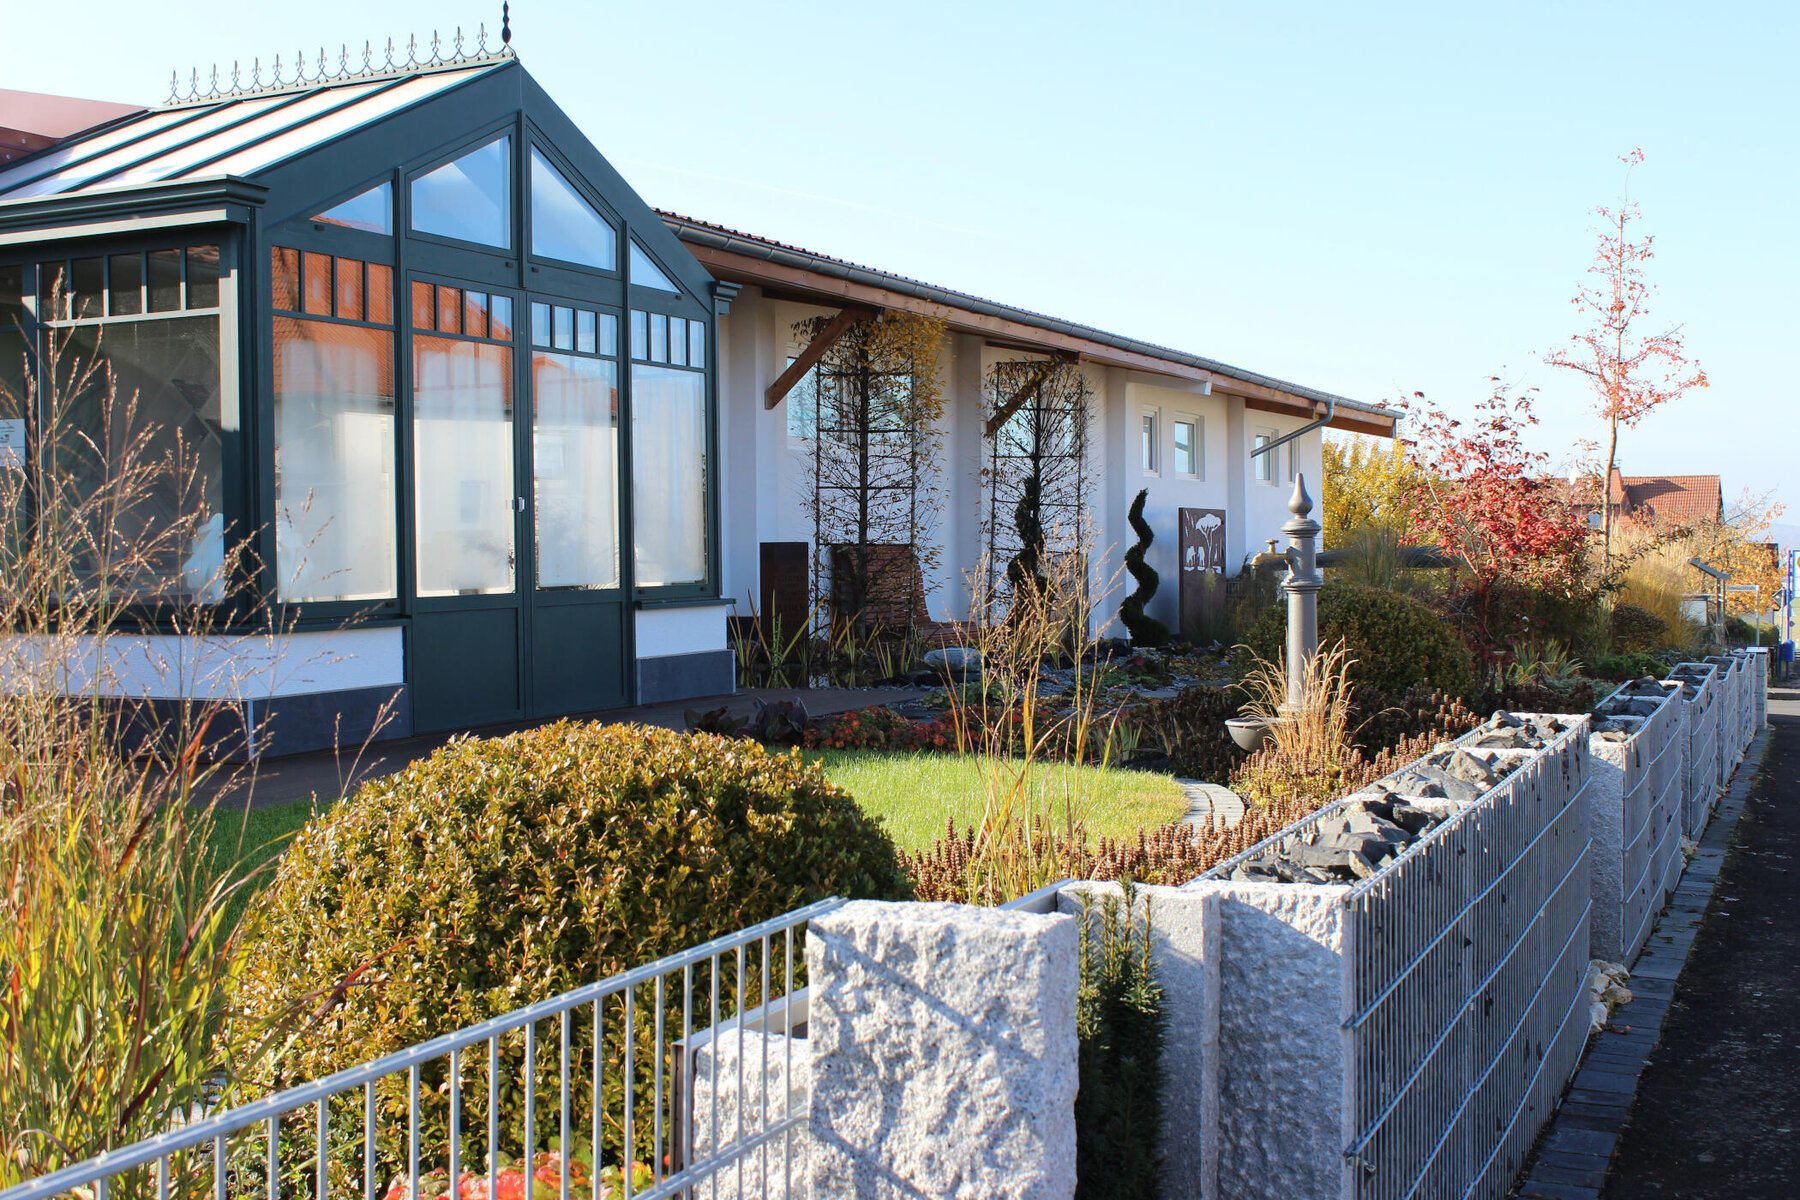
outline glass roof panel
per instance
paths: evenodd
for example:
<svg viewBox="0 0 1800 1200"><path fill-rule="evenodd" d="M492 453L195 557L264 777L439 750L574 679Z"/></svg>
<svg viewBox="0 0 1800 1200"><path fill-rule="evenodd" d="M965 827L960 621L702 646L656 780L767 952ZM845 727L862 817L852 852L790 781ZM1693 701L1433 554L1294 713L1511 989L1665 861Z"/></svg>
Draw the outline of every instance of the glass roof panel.
<svg viewBox="0 0 1800 1200"><path fill-rule="evenodd" d="M240 122L253 121L287 97L265 96L243 101L222 104L195 118L92 158L74 163L63 169L22 186L6 195L9 199L68 192L91 182L108 185L117 183L123 175L99 178L148 158L147 166L153 167L172 149L191 139L221 136L218 132Z"/></svg>
<svg viewBox="0 0 1800 1200"><path fill-rule="evenodd" d="M241 152L187 172L196 177L227 175L249 176L406 107L439 94L491 68L485 65L465 70L435 72L409 78L395 86L393 80L380 80L366 86L358 102L246 145Z"/></svg>
<svg viewBox="0 0 1800 1200"><path fill-rule="evenodd" d="M22 183L65 168L71 164L105 152L128 142L147 137L176 123L194 117L194 110L149 113L127 122L123 125L99 134L65 144L0 170L0 195Z"/></svg>
<svg viewBox="0 0 1800 1200"><path fill-rule="evenodd" d="M671 281L633 238L630 248L630 282L634 285L665 291L679 293L681 289Z"/></svg>
<svg viewBox="0 0 1800 1200"><path fill-rule="evenodd" d="M534 255L587 265L606 270L616 270L616 233L601 215L534 146L531 152L532 215L531 250Z"/></svg>
<svg viewBox="0 0 1800 1200"><path fill-rule="evenodd" d="M392 182L382 182L375 187L358 194L313 217L313 221L386 235L393 232Z"/></svg>
<svg viewBox="0 0 1800 1200"><path fill-rule="evenodd" d="M511 244L511 171L510 136L502 136L423 175L414 177L411 183L412 227L415 231L507 249Z"/></svg>
<svg viewBox="0 0 1800 1200"><path fill-rule="evenodd" d="M364 97L391 81L323 88L296 99L291 95L271 97L280 103L250 120L124 172L105 181L110 186L166 180L189 174L204 165L203 175L247 174L229 169L224 164L211 161L237 150L252 147L260 151L285 132L299 127L310 128L316 118Z"/></svg>

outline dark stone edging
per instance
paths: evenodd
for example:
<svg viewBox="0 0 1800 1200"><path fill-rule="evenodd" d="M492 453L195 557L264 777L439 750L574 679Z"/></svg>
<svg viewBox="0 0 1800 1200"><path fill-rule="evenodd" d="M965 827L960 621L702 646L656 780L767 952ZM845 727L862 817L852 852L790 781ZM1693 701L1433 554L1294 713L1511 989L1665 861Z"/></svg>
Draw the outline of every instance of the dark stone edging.
<svg viewBox="0 0 1800 1200"><path fill-rule="evenodd" d="M1768 744L1771 730L1766 726L1758 730L1681 877L1631 972L1632 1002L1617 1008L1607 1028L1594 1038L1562 1102L1548 1124L1515 1195L1521 1200L1599 1200L1610 1164L1648 1060L1659 1041L1677 980L1692 950L1737 825Z"/></svg>

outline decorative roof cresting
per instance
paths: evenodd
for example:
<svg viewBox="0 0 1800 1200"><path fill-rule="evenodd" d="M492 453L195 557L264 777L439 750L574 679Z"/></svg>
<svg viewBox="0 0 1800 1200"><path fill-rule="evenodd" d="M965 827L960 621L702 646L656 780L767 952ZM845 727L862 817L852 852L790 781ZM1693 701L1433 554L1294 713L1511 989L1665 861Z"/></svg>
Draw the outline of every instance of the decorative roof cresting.
<svg viewBox="0 0 1800 1200"><path fill-rule="evenodd" d="M373 80L502 61L516 56L511 42L510 11L504 13L500 45L490 48L485 24L481 25L471 45L459 26L447 45L435 30L422 54L416 37L409 38L402 50L390 39L379 57L367 41L358 61L347 45L342 48L337 62L332 64L322 47L315 60L298 51L293 57L291 72L278 54L265 77L260 58L255 60L247 77L235 60L227 73L215 65L205 80L195 68L184 91L178 72L171 73L171 95L162 108L175 108L230 99L308 89L322 85Z"/></svg>

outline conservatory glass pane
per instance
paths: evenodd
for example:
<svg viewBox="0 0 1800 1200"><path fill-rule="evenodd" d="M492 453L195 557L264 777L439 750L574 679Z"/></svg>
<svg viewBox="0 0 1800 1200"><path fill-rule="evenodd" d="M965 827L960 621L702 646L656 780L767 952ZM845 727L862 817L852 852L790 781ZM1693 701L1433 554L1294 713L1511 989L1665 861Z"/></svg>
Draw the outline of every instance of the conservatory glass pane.
<svg viewBox="0 0 1800 1200"><path fill-rule="evenodd" d="M188 247L186 252L187 278L186 307L190 309L213 308L219 306L219 292L220 270L219 248L215 245Z"/></svg>
<svg viewBox="0 0 1800 1200"><path fill-rule="evenodd" d="M639 245L634 239L631 244L630 281L633 285L677 293L681 290L670 280Z"/></svg>
<svg viewBox="0 0 1800 1200"><path fill-rule="evenodd" d="M501 345L417 334L413 336L414 438L417 588L419 596L446 596L511 592L514 587L515 476L512 434L511 349Z"/></svg>
<svg viewBox="0 0 1800 1200"><path fill-rule="evenodd" d="M388 331L279 316L274 319L274 417L278 598L284 602L386 599L396 595L397 559L395 456L394 333Z"/></svg>
<svg viewBox="0 0 1800 1200"><path fill-rule="evenodd" d="M532 362L537 581L538 588L611 588L619 585L617 367L612 361L535 351Z"/></svg>
<svg viewBox="0 0 1800 1200"><path fill-rule="evenodd" d="M384 182L345 201L312 218L316 222L325 223L385 235L392 234L392 186L390 182Z"/></svg>
<svg viewBox="0 0 1800 1200"><path fill-rule="evenodd" d="M181 308L181 253L178 249L152 250L148 256L148 282L149 310L153 312L172 311Z"/></svg>
<svg viewBox="0 0 1800 1200"><path fill-rule="evenodd" d="M411 182L412 228L418 232L503 248L511 247L510 137L503 136Z"/></svg>
<svg viewBox="0 0 1800 1200"><path fill-rule="evenodd" d="M147 481L132 488L143 495L110 516L107 531L97 532L95 544L132 547L126 565L114 565L111 583L120 591L141 596L215 601L223 597L224 536L219 318L215 315L80 326L68 332L69 362L85 364L99 358L109 364L116 386L108 397L104 371L86 376L86 386L72 394L65 428L70 438L60 460L69 486L79 495L91 497L119 478L129 450ZM91 572L96 564L83 562L77 570Z"/></svg>
<svg viewBox="0 0 1800 1200"><path fill-rule="evenodd" d="M109 266L109 304L108 311L110 315L134 315L142 312L142 301L141 288L143 280L142 256L134 253L112 256Z"/></svg>
<svg viewBox="0 0 1800 1200"><path fill-rule="evenodd" d="M639 365L632 368L632 441L634 497L633 517L637 582L643 586L698 583L706 581L708 526L707 512L705 376L681 369Z"/></svg>
<svg viewBox="0 0 1800 1200"><path fill-rule="evenodd" d="M608 270L616 270L616 233L598 212L534 146L532 150L532 253L537 256L558 259Z"/></svg>
<svg viewBox="0 0 1800 1200"><path fill-rule="evenodd" d="M23 299L27 269L17 265L0 265L0 422L8 422L0 430L0 466L17 465L21 462L24 437L25 362L24 311Z"/></svg>

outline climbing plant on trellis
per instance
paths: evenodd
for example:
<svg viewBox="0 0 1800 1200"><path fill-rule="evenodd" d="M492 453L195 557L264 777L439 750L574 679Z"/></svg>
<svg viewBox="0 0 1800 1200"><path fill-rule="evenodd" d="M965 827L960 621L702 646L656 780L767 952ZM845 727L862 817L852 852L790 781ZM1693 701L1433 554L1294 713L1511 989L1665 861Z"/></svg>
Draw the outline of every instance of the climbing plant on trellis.
<svg viewBox="0 0 1800 1200"><path fill-rule="evenodd" d="M815 585L822 593L817 611L866 631L875 626L896 627L923 618L930 577L941 555L932 537L942 504L940 420L945 402L937 364L945 324L936 318L890 311L851 325L814 368L806 392L814 407L807 507L814 524ZM797 323L794 331L801 342L810 342L832 319L823 317Z"/></svg>
<svg viewBox="0 0 1800 1200"><path fill-rule="evenodd" d="M991 428L983 471L985 494L983 528L990 593L1001 604L1024 580L1042 581L1042 561L1046 555L1081 550L1089 529L1085 511L1091 492L1088 457L1091 393L1079 364L1041 360L995 362L984 378L984 416Z"/></svg>

